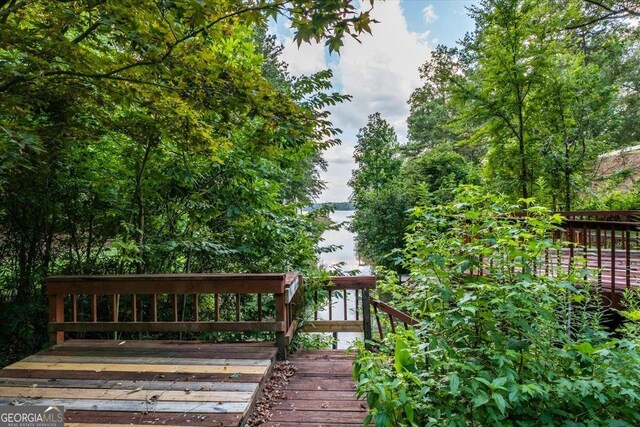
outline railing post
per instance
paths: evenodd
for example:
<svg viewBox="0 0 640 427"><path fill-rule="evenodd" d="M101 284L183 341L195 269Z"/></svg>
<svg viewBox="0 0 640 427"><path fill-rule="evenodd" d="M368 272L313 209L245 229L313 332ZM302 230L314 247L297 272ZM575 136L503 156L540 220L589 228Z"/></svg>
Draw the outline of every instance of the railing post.
<svg viewBox="0 0 640 427"><path fill-rule="evenodd" d="M288 326L286 321L287 317L284 293L278 293L274 294L275 308L275 320L283 325L284 325L284 331L280 331L276 332L276 336L277 356L278 360L286 360L287 350L286 348L287 344L286 337L286 333Z"/></svg>
<svg viewBox="0 0 640 427"><path fill-rule="evenodd" d="M64 323L64 295L54 294L49 296L49 323L50 321L49 330L49 343L53 345L61 343L64 341L64 331L57 331L53 330L53 326L51 323Z"/></svg>
<svg viewBox="0 0 640 427"><path fill-rule="evenodd" d="M370 301L369 289L365 287L362 291L362 299L363 321L363 333L365 342L365 346L368 350L370 346L368 342L372 340L371 314Z"/></svg>

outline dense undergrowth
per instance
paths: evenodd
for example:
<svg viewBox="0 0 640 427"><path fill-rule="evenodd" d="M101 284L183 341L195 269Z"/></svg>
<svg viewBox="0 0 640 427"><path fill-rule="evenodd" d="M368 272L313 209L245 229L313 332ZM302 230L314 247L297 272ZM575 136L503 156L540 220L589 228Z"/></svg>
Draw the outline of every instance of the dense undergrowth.
<svg viewBox="0 0 640 427"><path fill-rule="evenodd" d="M389 334L376 353L360 348L354 370L358 383L358 394L366 396L376 426L465 426L504 425L631 426L640 424L640 366L638 324L638 295L627 294L627 324L615 335L602 328L599 291L589 284L589 271L578 261L570 271L558 269L552 275L536 274L536 266L547 251L556 247L547 234L558 225L560 217L531 205L525 218L514 220L513 213L520 208L472 187L462 190L451 204L440 207L418 207L413 210L414 222L407 236L407 246L404 255L410 275L409 285L399 286L389 282L381 287L397 305L420 320L419 328Z"/></svg>

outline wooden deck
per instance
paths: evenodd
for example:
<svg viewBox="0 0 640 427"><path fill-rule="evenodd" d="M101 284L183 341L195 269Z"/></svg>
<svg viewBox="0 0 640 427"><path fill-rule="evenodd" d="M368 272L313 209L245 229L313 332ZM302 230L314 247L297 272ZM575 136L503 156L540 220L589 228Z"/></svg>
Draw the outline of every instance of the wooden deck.
<svg viewBox="0 0 640 427"><path fill-rule="evenodd" d="M264 380L269 373L276 356L276 346L272 343L219 344L194 341L122 341L70 340L29 357L0 370L0 405L34 404L65 407L65 425L104 424L146 425L151 424L180 425L238 426L248 414Z"/></svg>
<svg viewBox="0 0 640 427"><path fill-rule="evenodd" d="M352 374L352 367L353 355L344 355L344 350L310 350L297 353L289 358L289 362L299 369L290 380L285 389L285 399L278 402L273 409L271 421L263 425L268 427L353 426L362 426L368 411L366 401L356 399L355 394L356 387Z"/></svg>

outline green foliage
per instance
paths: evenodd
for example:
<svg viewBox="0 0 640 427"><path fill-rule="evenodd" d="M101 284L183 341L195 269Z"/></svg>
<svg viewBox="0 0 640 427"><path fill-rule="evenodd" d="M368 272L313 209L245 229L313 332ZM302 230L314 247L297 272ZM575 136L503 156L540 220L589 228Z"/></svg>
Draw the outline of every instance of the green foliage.
<svg viewBox="0 0 640 427"><path fill-rule="evenodd" d="M357 233L356 238L357 250L360 257L373 263L391 268L398 268L395 261L394 251L403 247L405 228L409 224L407 211L412 206L406 193L406 189L400 185L401 181L396 180L383 188L376 190L361 193L356 204L356 210L350 225L351 229Z"/></svg>
<svg viewBox="0 0 640 427"><path fill-rule="evenodd" d="M323 39L332 50L339 50L342 38L369 32L372 21L367 12L357 13L352 1L322 0L318 1L292 0L287 2L224 0L162 2L47 1L31 2L0 2L0 225L3 235L0 244L0 308L5 326L0 332L2 354L11 359L39 348L46 339L46 309L42 277L54 274L163 273L198 272L267 272L315 268L321 232L329 225L316 215L300 213L324 187L318 176L324 150L340 141L326 109L349 98L330 91L331 71L291 78L279 56L281 49L265 32L269 19L286 15L298 42Z"/></svg>
<svg viewBox="0 0 640 427"><path fill-rule="evenodd" d="M408 286L391 288L406 310L421 321L419 328L388 335L378 354L360 348L355 367L359 395L366 395L377 426L564 425L637 425L640 421L640 361L636 314L638 303L628 305L628 334L618 338L600 327L600 291L591 287L587 270L578 262L570 272L560 268L551 275L539 275L535 268L547 251L559 249L548 236L560 221L560 217L548 213L546 209L528 205L526 217L514 219L519 207L508 203L504 198L486 194L475 187L461 189L451 204L439 207L421 206L413 210L414 222L407 237L406 260L411 276Z"/></svg>
<svg viewBox="0 0 640 427"><path fill-rule="evenodd" d="M398 153L399 148L395 131L378 112L369 116L367 125L359 130L354 156L358 169L354 170L349 184L353 190L351 199L356 211L351 224L351 230L357 233L356 239L357 251L362 258L377 264L390 265L389 256L392 251L401 246L406 222L405 211L410 207L403 190L399 185L398 176L400 172L401 162Z"/></svg>
<svg viewBox="0 0 640 427"><path fill-rule="evenodd" d="M369 115L367 125L360 129L354 152L354 158L359 168L354 170L349 185L353 188L354 193L352 198L357 206L359 194L366 192L384 188L387 183L392 182L399 171L401 162L398 156L398 145L396 133L389 123L381 117L380 113Z"/></svg>
<svg viewBox="0 0 640 427"><path fill-rule="evenodd" d="M379 266L402 270L402 266L398 264L398 251L404 247L404 235L407 227L411 222L409 211L419 201L435 204L450 201L454 190L460 183L477 183L479 179L474 167L461 155L452 150L450 145L443 142L436 147L416 155L412 155L416 148L398 147L395 133L388 123L377 114L370 116L367 126L361 129L355 153L355 157L358 167L353 173L350 185L353 189L352 199L356 210L350 228L357 233L356 239L358 252L361 257Z"/></svg>
<svg viewBox="0 0 640 427"><path fill-rule="evenodd" d="M461 155L452 150L450 146L444 144L406 161L403 166L401 173L401 180L405 185L413 206L419 201L428 202L435 205L448 202L453 198L454 190L461 184L478 184L480 179L475 167Z"/></svg>
<svg viewBox="0 0 640 427"><path fill-rule="evenodd" d="M544 2L525 0L486 0L473 5L469 10L476 23L476 30L463 39L456 48L439 46L420 70L424 85L415 91L410 100L408 157L444 144L451 147L475 164L483 164L484 179L497 191L511 196L513 200L535 196L538 202L554 209L569 210L576 205L581 191L591 181L597 155L619 146L633 144L633 118L636 113L637 37L629 35L630 29L619 22L606 20L606 12L592 3L575 0Z"/></svg>

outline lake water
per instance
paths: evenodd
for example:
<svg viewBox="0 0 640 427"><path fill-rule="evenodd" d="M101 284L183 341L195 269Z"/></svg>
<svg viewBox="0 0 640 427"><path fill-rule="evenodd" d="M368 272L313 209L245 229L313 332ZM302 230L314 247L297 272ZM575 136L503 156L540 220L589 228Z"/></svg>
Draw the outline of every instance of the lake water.
<svg viewBox="0 0 640 427"><path fill-rule="evenodd" d="M359 262L355 249L355 235L346 229L346 224L339 230L325 232L322 237L324 238L323 245L340 245L342 248L334 252L321 254L320 260L320 264L325 267L331 267L343 262L341 269L344 273L355 270L359 270L358 275L366 275L370 274L370 267ZM361 333L338 333L338 348L347 348L354 340L363 338ZM333 299L332 312L334 320L344 320L343 299ZM336 211L331 216L331 220L337 223L349 222L355 211ZM347 300L348 302L349 320L354 320L355 301L352 294ZM328 309L318 313L320 319L328 319Z"/></svg>

